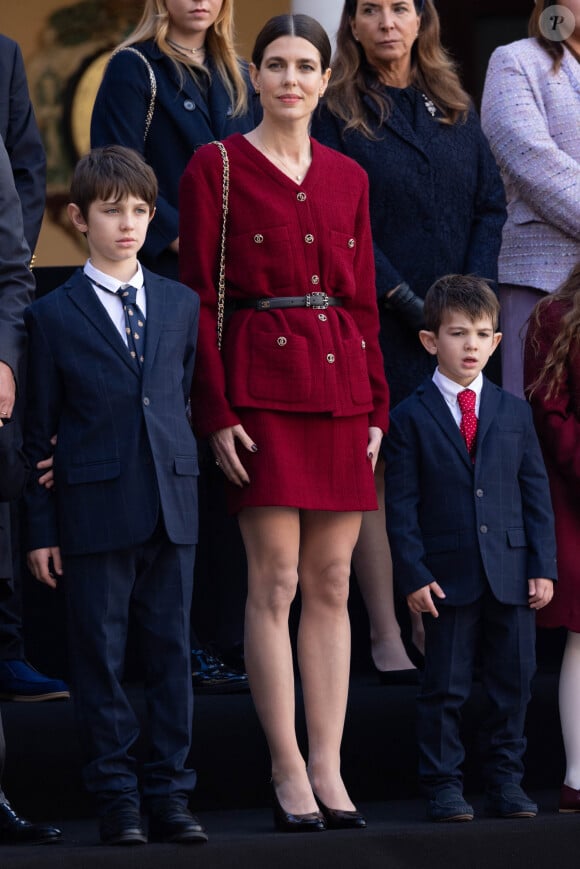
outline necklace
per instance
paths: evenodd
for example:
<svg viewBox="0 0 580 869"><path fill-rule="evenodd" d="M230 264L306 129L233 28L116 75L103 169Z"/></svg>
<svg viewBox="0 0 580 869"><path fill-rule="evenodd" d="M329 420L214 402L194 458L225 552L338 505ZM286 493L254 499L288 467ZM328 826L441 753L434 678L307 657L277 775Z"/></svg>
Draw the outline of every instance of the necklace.
<svg viewBox="0 0 580 869"><path fill-rule="evenodd" d="M192 48L183 46L168 38L166 40L168 44L180 51L184 53L189 53L193 55L205 51L205 46L203 45L197 48Z"/></svg>
<svg viewBox="0 0 580 869"><path fill-rule="evenodd" d="M279 156L274 153L269 149L260 137L259 142L264 151L268 154L277 162L282 166L283 166L285 170L296 182L300 183L303 178L305 173L300 174L296 174ZM310 164L311 158L308 156L308 167Z"/></svg>

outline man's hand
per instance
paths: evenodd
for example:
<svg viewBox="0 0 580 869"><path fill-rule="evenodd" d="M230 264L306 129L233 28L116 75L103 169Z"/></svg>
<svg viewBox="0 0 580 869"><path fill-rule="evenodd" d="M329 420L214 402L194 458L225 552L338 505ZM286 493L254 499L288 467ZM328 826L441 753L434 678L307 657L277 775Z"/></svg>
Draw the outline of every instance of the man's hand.
<svg viewBox="0 0 580 869"><path fill-rule="evenodd" d="M439 614L435 606L432 595L434 595L440 599L444 599L446 596L438 583L434 581L410 594L407 597L407 601L410 611L414 613L421 613L426 612L437 618Z"/></svg>
<svg viewBox="0 0 580 869"><path fill-rule="evenodd" d="M16 396L16 385L13 372L9 365L4 362L0 361L0 418L4 419L9 418L12 414Z"/></svg>
<svg viewBox="0 0 580 869"><path fill-rule="evenodd" d="M537 610L541 609L549 603L553 597L554 583L552 580L543 578L535 578L528 580L529 588L529 604L530 608Z"/></svg>
<svg viewBox="0 0 580 869"><path fill-rule="evenodd" d="M53 588L57 588L57 578L63 575L62 563L60 551L60 547L48 547L29 551L27 554L27 562L29 570L35 578Z"/></svg>

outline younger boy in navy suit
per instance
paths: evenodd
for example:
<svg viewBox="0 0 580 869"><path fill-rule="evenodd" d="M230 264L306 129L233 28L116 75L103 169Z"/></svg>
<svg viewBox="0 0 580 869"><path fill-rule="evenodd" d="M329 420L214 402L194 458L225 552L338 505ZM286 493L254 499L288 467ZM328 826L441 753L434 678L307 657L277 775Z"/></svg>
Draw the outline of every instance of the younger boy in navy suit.
<svg viewBox="0 0 580 869"><path fill-rule="evenodd" d="M52 587L64 582L75 711L84 759L83 777L87 789L95 796L101 820L100 834L103 844L136 844L146 842L133 748L139 734L138 722L122 683L129 620L135 625L143 661L151 749L143 771L143 798L149 817L150 840L188 843L207 840L204 829L186 807L196 774L186 766L191 742L192 704L189 622L197 525L197 451L185 413L193 371L199 308L198 297L187 287L143 269L136 258L155 210L157 183L153 172L136 152L116 145L94 150L80 161L74 173L68 212L74 226L86 236L91 259L68 282L34 303L25 313L30 342L26 448L31 467L51 452L51 435L58 434L54 458L54 489L48 490L32 481L27 490L28 560L33 576Z"/></svg>
<svg viewBox="0 0 580 869"><path fill-rule="evenodd" d="M487 813L503 817L534 817L538 808L522 789L525 717L535 665L535 611L546 605L552 597L556 568L554 525L546 473L528 405L488 381L481 372L502 337L497 330L499 305L493 291L480 278L451 275L436 281L425 298L425 330L419 333L423 347L439 361L434 376L392 411L390 432L385 445L387 464L387 519L396 579L412 612L425 614L425 667L418 698L419 778L429 800L429 816L436 821L471 821L475 811L463 798L461 766L465 755L459 736L461 710L470 693L476 650L481 653L482 681L488 700L480 732Z"/></svg>

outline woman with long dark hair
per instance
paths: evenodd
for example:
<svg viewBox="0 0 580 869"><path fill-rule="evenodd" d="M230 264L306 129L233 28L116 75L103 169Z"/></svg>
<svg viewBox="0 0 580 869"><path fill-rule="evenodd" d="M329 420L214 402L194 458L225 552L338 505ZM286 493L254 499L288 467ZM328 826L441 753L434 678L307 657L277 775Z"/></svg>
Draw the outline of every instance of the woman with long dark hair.
<svg viewBox="0 0 580 869"><path fill-rule="evenodd" d="M191 410L197 432L210 440L216 462L225 475L229 507L238 517L248 559L245 653L252 696L270 748L276 824L280 830L320 831L330 827L364 827L366 821L354 807L340 774L340 749L347 702L350 654L350 631L347 605L351 557L364 511L377 509L372 472L388 422L388 393L378 341L378 320L374 295L374 269L368 209L368 181L360 166L309 138L310 118L330 78L330 42L320 23L305 15L281 15L270 20L258 35L252 56L251 77L263 108L263 121L245 136L237 134L224 141L229 167L228 213L225 234L225 306L233 311L225 324L221 353L217 343L224 178L221 152L214 144L198 149L182 178L180 195L181 279L199 292L203 304ZM307 766L296 737L293 657L289 632L289 611L299 587L302 596L297 652L308 737Z"/></svg>

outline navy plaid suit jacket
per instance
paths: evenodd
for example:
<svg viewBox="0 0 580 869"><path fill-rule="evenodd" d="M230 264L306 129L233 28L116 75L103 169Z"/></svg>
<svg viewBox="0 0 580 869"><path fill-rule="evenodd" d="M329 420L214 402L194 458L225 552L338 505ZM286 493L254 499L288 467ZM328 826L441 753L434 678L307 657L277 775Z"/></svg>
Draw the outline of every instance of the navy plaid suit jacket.
<svg viewBox="0 0 580 869"><path fill-rule="evenodd" d="M31 466L51 452L50 437L56 432L58 436L54 462L55 488L49 491L38 485L34 474L26 492L28 550L58 545L64 554L86 554L130 547L148 540L161 516L170 540L180 545L197 542L197 447L185 414L194 366L199 307L198 296L187 287L144 270L147 304L147 328L142 376L87 278L79 269L68 282L34 303L25 313L29 337L29 368L25 446Z"/></svg>
<svg viewBox="0 0 580 869"><path fill-rule="evenodd" d="M546 473L529 406L484 378L480 407L475 463L471 461L459 429L438 389L430 378L392 411L390 429L384 445L387 464L386 511L396 581L406 595L436 580L442 586L448 605L464 605L476 601L488 584L498 601L509 604L527 604L529 578L556 578L556 551L553 515Z"/></svg>

